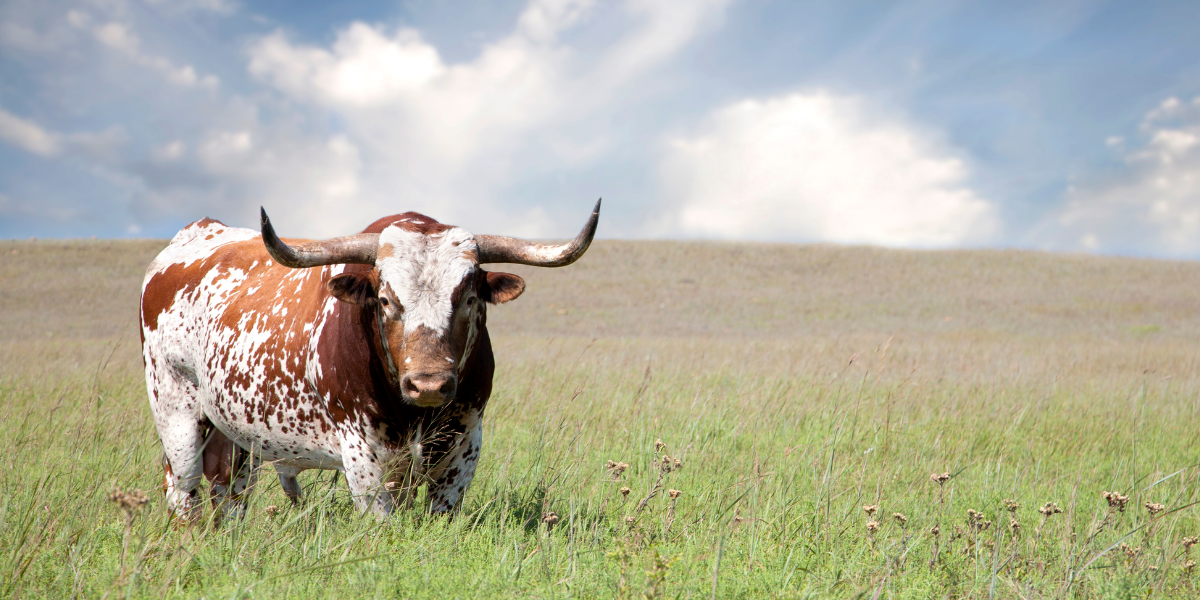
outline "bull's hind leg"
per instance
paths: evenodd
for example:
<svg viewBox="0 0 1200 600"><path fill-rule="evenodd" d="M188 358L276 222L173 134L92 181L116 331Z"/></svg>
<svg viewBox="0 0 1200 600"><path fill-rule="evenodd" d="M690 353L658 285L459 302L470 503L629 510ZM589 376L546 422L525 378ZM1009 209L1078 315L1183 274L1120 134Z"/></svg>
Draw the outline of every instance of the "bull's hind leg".
<svg viewBox="0 0 1200 600"><path fill-rule="evenodd" d="M204 452L204 476L208 479L210 500L218 523L229 517L240 518L244 516L248 497L257 480L261 459L239 446L219 431L214 428L209 442Z"/></svg>
<svg viewBox="0 0 1200 600"><path fill-rule="evenodd" d="M200 483L203 464L202 460L207 424L199 410L195 395L195 387L188 380L170 375L161 376L152 369L148 369L147 380L151 408L164 452L165 486L167 506L175 516L190 521L199 517L200 506L197 489Z"/></svg>

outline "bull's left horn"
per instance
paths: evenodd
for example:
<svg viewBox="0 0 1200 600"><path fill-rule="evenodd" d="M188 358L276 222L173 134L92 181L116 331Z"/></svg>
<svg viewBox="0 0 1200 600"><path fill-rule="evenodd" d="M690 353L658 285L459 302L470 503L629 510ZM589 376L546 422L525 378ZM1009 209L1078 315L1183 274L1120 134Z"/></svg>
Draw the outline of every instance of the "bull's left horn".
<svg viewBox="0 0 1200 600"><path fill-rule="evenodd" d="M264 208L260 207L262 239L266 248L273 259L282 265L294 268L303 268L335 264L344 264L349 263L374 265L378 248L378 234L360 234L298 244L290 246L282 241L276 234Z"/></svg>
<svg viewBox="0 0 1200 600"><path fill-rule="evenodd" d="M568 265L579 259L589 247L597 228L601 201L598 200L588 221L574 240L563 245L547 245L504 236L484 235L475 236L480 264L491 263L511 263L545 267L559 267Z"/></svg>

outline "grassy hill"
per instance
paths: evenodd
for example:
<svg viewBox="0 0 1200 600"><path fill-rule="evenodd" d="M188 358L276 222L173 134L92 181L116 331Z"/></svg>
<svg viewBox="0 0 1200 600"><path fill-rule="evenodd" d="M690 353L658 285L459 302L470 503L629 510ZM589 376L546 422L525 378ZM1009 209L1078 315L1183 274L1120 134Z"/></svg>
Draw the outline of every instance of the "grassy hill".
<svg viewBox="0 0 1200 600"><path fill-rule="evenodd" d="M447 521L405 512L382 524L354 514L344 484L316 471L301 476L310 502L292 509L270 474L261 479L246 520L219 528L171 528L161 500L159 454L140 371L135 311L142 272L164 241L0 241L0 453L0 592L25 597L346 597L610 596L639 597L953 596L1046 597L1145 594L1193 598L1197 550L1184 541L1200 533L1200 443L1200 264L1011 251L904 251L854 247L662 242L597 242L582 261L565 269L508 268L529 282L525 296L488 314L500 366L485 424L484 456L460 517ZM150 503L129 522L107 496L114 488L147 490ZM663 474L658 467L662 453L681 460L682 469ZM1100 496L1113 490L1129 497L1122 512ZM604 468L608 460L630 464L618 478ZM1036 510L1049 501L1064 511L1046 516Z"/></svg>

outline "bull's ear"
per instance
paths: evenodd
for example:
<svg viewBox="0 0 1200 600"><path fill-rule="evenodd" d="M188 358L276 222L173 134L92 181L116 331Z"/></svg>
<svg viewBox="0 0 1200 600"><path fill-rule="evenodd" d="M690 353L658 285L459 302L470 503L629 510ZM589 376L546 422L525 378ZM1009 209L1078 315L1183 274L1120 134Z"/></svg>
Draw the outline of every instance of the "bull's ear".
<svg viewBox="0 0 1200 600"><path fill-rule="evenodd" d="M514 274L498 272L487 272L486 277L486 285L482 297L485 301L495 304L502 304L515 299L521 295L525 288L525 283L522 278Z"/></svg>
<svg viewBox="0 0 1200 600"><path fill-rule="evenodd" d="M357 305L366 306L377 301L377 294L370 279L366 274L356 273L343 273L330 279L327 284L327 288L332 295L342 301Z"/></svg>

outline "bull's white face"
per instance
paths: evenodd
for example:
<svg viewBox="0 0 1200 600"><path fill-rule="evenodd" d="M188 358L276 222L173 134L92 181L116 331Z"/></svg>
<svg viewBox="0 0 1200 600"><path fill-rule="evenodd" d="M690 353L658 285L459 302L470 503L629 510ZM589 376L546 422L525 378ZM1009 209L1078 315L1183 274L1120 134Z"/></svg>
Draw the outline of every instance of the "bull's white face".
<svg viewBox="0 0 1200 600"><path fill-rule="evenodd" d="M406 335L423 327L437 335L443 335L450 329L456 306L455 295L472 277L477 269L477 254L474 236L457 226L436 234L424 234L392 225L381 233L376 267L380 273L378 295L384 311L390 320L402 322ZM472 290L463 290L466 302L474 304L477 300Z"/></svg>
<svg viewBox="0 0 1200 600"><path fill-rule="evenodd" d="M461 228L450 228L438 233L425 233L392 225L380 234L376 265L378 276L377 294L381 338L387 341L384 349L393 384L404 398L419 406L434 407L450 402L455 396L459 374L477 338L481 309L475 289L477 266L476 244L472 235Z"/></svg>
<svg viewBox="0 0 1200 600"><path fill-rule="evenodd" d="M384 361L394 388L406 400L422 407L442 406L454 399L459 378L476 344L483 321L485 301L502 302L515 298L523 291L524 283L518 276L502 273L488 273L479 268L476 241L469 232L457 227L411 228L398 224L387 227L380 235L375 268L369 276L344 274L330 280L330 291L341 300L358 304L374 312Z"/></svg>

